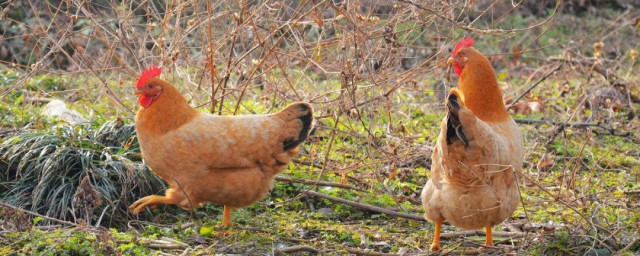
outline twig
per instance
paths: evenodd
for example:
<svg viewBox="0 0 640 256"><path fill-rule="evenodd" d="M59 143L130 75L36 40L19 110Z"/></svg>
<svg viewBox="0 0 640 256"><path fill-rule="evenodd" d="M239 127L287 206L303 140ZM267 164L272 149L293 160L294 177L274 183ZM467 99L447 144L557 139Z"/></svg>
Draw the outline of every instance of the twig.
<svg viewBox="0 0 640 256"><path fill-rule="evenodd" d="M622 251L627 251L631 249L631 247L633 247L636 243L640 242L640 238L635 238L635 239L622 249Z"/></svg>
<svg viewBox="0 0 640 256"><path fill-rule="evenodd" d="M169 242L172 243L181 245L185 247L189 247L187 246L189 245L183 242L172 239L168 237L161 237L160 240L163 241Z"/></svg>
<svg viewBox="0 0 640 256"><path fill-rule="evenodd" d="M386 253L376 252L370 249L363 249L348 247L343 248L348 252L354 254L358 255L377 256L400 256L401 254L390 253Z"/></svg>
<svg viewBox="0 0 640 256"><path fill-rule="evenodd" d="M79 227L79 225L74 223L58 219L39 214L34 212L16 207L2 202L0 202L0 204L1 206L11 208L15 210L24 212L34 216L40 217L44 219L48 220L67 225L77 227Z"/></svg>
<svg viewBox="0 0 640 256"><path fill-rule="evenodd" d="M560 69L561 65L562 64L559 64L553 69L542 77L532 85L514 100L507 106L505 107L508 109L514 105L520 100L528 93L551 75Z"/></svg>
<svg viewBox="0 0 640 256"><path fill-rule="evenodd" d="M314 180L300 179L295 178L279 176L275 178L275 180L283 182L292 183L299 183L309 185L313 185L331 187L335 187L349 189L353 190L364 191L365 190L350 185L338 183L323 181Z"/></svg>
<svg viewBox="0 0 640 256"><path fill-rule="evenodd" d="M336 202L352 206L361 209L385 214L391 216L403 218L412 220L421 221L427 221L423 217L416 215L392 211L387 209L375 206L369 205L348 200L340 198L334 197L321 193L313 191L305 191L303 192L309 195L326 199Z"/></svg>
<svg viewBox="0 0 640 256"><path fill-rule="evenodd" d="M525 28L515 29L481 29L475 28L471 26L472 24L466 26L450 18L444 16L438 12L427 8L415 2L408 0L396 0L399 2L406 3L411 5L421 10L426 11L436 16L440 19L444 20L457 27L466 31L475 33L480 34L510 34L524 31L532 29L543 25L550 21L555 15L560 8L563 0L557 0L555 8L553 12L543 21L539 23Z"/></svg>
<svg viewBox="0 0 640 256"><path fill-rule="evenodd" d="M290 253L306 251L307 252L317 253L320 252L319 250L309 246L299 245L295 245L297 246L292 246L283 248L279 248L274 250L274 255L277 256L286 254Z"/></svg>
<svg viewBox="0 0 640 256"><path fill-rule="evenodd" d="M155 243L161 240L153 240L151 241L145 242L140 244L140 245L148 248L157 249L181 249L186 248L185 246L180 244L164 243Z"/></svg>
<svg viewBox="0 0 640 256"><path fill-rule="evenodd" d="M480 255L480 251L476 250L453 250L449 251L444 251L439 255Z"/></svg>
<svg viewBox="0 0 640 256"><path fill-rule="evenodd" d="M594 127L602 129L606 131L611 135L623 137L631 136L631 132L625 132L616 134L616 129L606 127L600 124L592 123L570 123L562 122L547 120L543 120L521 119L514 119L515 123L526 124L548 124L563 127L579 127L583 128Z"/></svg>
<svg viewBox="0 0 640 256"><path fill-rule="evenodd" d="M547 59L550 61L559 61L582 65L587 66L591 68L595 71L600 74L609 82L613 85L614 81L618 80L618 76L612 72L610 72L602 67L603 66L598 63L597 63L595 59L591 60L592 59L581 58L583 59L577 59L573 58L571 59L563 57L551 57Z"/></svg>

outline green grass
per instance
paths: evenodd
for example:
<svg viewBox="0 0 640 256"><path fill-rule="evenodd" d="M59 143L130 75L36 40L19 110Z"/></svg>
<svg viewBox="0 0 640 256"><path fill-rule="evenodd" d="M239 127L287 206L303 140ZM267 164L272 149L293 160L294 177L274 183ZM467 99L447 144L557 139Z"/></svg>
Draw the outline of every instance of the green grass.
<svg viewBox="0 0 640 256"><path fill-rule="evenodd" d="M313 190L337 197L417 215L423 212L418 195L429 177L430 149L438 138L443 110L430 86L438 77L430 72L415 78L417 86L402 86L387 98L373 101L352 111L346 109L352 99L332 94L314 104L319 117L316 132L303 146L302 153L283 175L299 178L349 184L361 190L353 190L278 182L267 198L247 208L235 210L233 216L236 225L229 229L220 226L222 207L211 204L190 213L168 205L136 217L126 213L128 205L141 196L160 193L164 186L141 162L133 126L133 114L106 98L103 84L93 75L61 76L42 74L28 78L24 85L0 100L0 131L9 131L0 135L0 197L2 202L54 218L76 221L71 212L72 199L82 178L91 176L91 182L104 201L87 216L77 216L89 225L46 227L55 223L4 207L0 208L0 225L10 228L0 234L0 254L86 255L91 254L157 255L163 253L181 254L186 248L161 249L152 245L164 237L179 241L193 249L192 254L238 253L245 254L271 254L275 249L295 245L308 245L330 254L347 254L346 247L372 249L378 252L396 253L405 249L412 253L426 253L431 242L433 226L428 223L396 218L304 195L304 191ZM525 169L518 174L522 203L507 223L540 225L551 224L554 229L545 233L540 230L526 238L508 239L502 245L516 245L518 255L581 255L594 250L608 250L611 246L597 241L612 239L621 255L639 253L640 243L629 245L638 236L640 175L638 119L625 120L622 113L616 113L620 131L632 131L632 135L624 137L599 134L580 128L568 127L548 143L558 127L551 125L521 125L526 145ZM560 16L532 47L542 47L521 59L525 66L523 73L512 73L509 65L496 58L500 82L507 97L515 97L536 79L531 70L549 64L535 59L561 54L564 46L577 49L590 56L590 34L579 37L571 35L577 28L567 25L572 18L585 25L580 30L599 33L607 28L605 20ZM579 123L587 119L589 113L580 109L580 103L592 89L604 84L600 78L579 68L567 67L532 91L533 96L546 99L544 112L517 117ZM228 95L221 112L229 116L240 103L239 114L271 113L296 99L282 81L282 73L276 71L265 76L264 80L279 87L271 90L249 89L239 102L237 91ZM46 119L39 114L44 105L28 100L34 97L60 97L93 121L89 124L74 127ZM322 92L339 90L341 86L338 75L319 76L310 72L294 69L287 72L295 90ZM137 109L136 99L131 93L135 78L105 73L107 84L129 109ZM207 90L196 90L168 71L162 77L176 83L193 105L205 112L209 109ZM511 36L485 36L478 39L478 46L496 54L510 48ZM389 89L386 85L372 84L367 81L358 83L357 102L380 96ZM446 249L476 249L478 237L443 239ZM10 88L24 73L2 66L0 70L0 88ZM624 31L609 38L608 45L620 45L616 51L625 52L634 46L623 40L630 32ZM630 59L621 55L618 73L635 85L640 79L636 73L626 74ZM554 157L555 166L546 172L536 171L536 165L545 153ZM417 30L401 37L402 43L417 42L429 37L431 33ZM537 20L511 15L504 23L524 27ZM524 43L532 42L541 31L516 37ZM93 227L107 207L100 225L111 228ZM445 225L444 232L461 231ZM562 43L573 39L578 42L575 46ZM501 232L506 225L499 225L494 229ZM395 30L412 27L410 22ZM565 85L571 89L563 95ZM618 14L609 13L608 19Z"/></svg>

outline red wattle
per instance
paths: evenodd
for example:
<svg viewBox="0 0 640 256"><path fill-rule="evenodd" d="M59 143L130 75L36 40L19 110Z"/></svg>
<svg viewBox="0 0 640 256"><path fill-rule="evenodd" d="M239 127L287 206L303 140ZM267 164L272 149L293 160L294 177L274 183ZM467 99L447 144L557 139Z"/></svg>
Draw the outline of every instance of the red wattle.
<svg viewBox="0 0 640 256"><path fill-rule="evenodd" d="M138 96L139 104L144 108L148 108L151 104L153 101L153 97L148 96L144 94L139 94Z"/></svg>
<svg viewBox="0 0 640 256"><path fill-rule="evenodd" d="M460 76L462 71L462 69L456 62L453 66L455 73Z"/></svg>

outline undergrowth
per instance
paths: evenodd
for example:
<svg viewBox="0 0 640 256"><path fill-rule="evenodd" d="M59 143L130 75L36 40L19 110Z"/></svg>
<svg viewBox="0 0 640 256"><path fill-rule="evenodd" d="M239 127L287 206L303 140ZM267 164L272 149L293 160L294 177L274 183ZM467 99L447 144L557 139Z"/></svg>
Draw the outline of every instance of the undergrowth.
<svg viewBox="0 0 640 256"><path fill-rule="evenodd" d="M424 214L418 195L429 177L430 159L443 116L443 97L456 81L448 82L444 65L450 47L462 34L476 36L477 48L488 54L495 68L505 101L522 95L521 104L510 109L524 134L526 156L524 170L517 174L522 202L512 217L494 228L497 232L516 232L524 236L496 238L497 250L480 252L495 255L512 252L521 255L626 255L639 254L640 185L638 98L638 14L638 10L591 1L592 9L567 0L561 6L580 9L573 14L562 8L555 13L555 3L527 2L515 7L506 2L446 1L437 4L408 1L357 3L350 1L304 1L287 4L275 1L199 2L124 1L118 2L94 1L90 3L8 1L13 8L0 12L0 28L6 40L0 42L0 205L0 255L79 255L120 254L131 255L200 254L281 254L297 245L319 254L366 254L368 250L392 255L427 254L434 226L427 222L390 216L309 195L310 191L416 216ZM311 102L316 110L316 129L302 148L300 155L281 176L295 179L277 181L269 197L251 206L233 211L234 227L220 227L222 206L211 205L189 212L168 205L134 216L127 212L130 203L143 196L162 193L164 185L142 162L133 124L138 99L131 93L139 71L151 64L163 66L163 79L174 83L197 110L225 115L272 113L294 100ZM90 122L73 126L40 114L52 98L62 99ZM476 235L443 237L444 250L456 254L475 254L484 237ZM458 228L445 225L443 234L461 234ZM529 94L522 92L541 79ZM312 185L318 180L330 185Z"/></svg>

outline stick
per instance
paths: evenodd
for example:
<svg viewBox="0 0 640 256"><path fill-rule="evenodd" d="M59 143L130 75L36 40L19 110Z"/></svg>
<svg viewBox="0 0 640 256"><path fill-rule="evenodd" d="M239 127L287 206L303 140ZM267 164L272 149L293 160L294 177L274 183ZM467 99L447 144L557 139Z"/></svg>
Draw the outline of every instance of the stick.
<svg viewBox="0 0 640 256"><path fill-rule="evenodd" d="M635 238L635 240L630 243L626 246L624 247L622 251L626 251L631 249L631 247L633 247L636 243L640 242L640 238Z"/></svg>
<svg viewBox="0 0 640 256"><path fill-rule="evenodd" d="M610 135L614 135L624 137L631 135L631 132L627 132L616 134L615 129L606 127L602 125L594 123L570 123L560 122L548 120L542 120L522 119L514 119L515 123L528 124L549 124L564 127L581 127L585 128L590 127L594 127L602 129L610 133Z"/></svg>
<svg viewBox="0 0 640 256"><path fill-rule="evenodd" d="M559 64L553 69L542 77L532 85L520 95L512 102L507 106L505 107L508 109L512 106L514 105L520 100L528 93L551 75L560 69L561 65L562 64Z"/></svg>
<svg viewBox="0 0 640 256"><path fill-rule="evenodd" d="M360 203L348 200L330 196L328 195L313 191L305 191L304 193L309 195L326 199L336 202L352 206L361 209L374 212L383 213L390 216L398 217L412 220L421 221L427 221L422 216L392 211L387 209L375 206Z"/></svg>
<svg viewBox="0 0 640 256"><path fill-rule="evenodd" d="M279 176L275 178L275 180L283 182L292 183L299 183L309 185L313 185L331 187L335 187L348 189L362 191L365 191L361 189L350 185L331 182L315 180L300 179L289 177L288 177Z"/></svg>
<svg viewBox="0 0 640 256"><path fill-rule="evenodd" d="M309 246L299 245L295 245L297 246L292 246L283 248L279 248L274 251L274 256L278 256L290 253L305 251L308 252L317 253L321 252L319 250Z"/></svg>
<svg viewBox="0 0 640 256"><path fill-rule="evenodd" d="M401 254L390 253L386 253L376 252L370 249L362 249L349 247L345 247L345 250L350 253L358 255L377 256L400 256Z"/></svg>
<svg viewBox="0 0 640 256"><path fill-rule="evenodd" d="M77 227L80 225L74 223L50 217L43 215L30 211L23 209L4 203L0 202L0 204L1 206L11 208L15 210L24 212L34 216L41 217L41 218L56 222L67 225Z"/></svg>
<svg viewBox="0 0 640 256"><path fill-rule="evenodd" d="M612 72L610 72L601 66L600 64L596 63L596 60L580 59L572 59L561 57L551 57L547 60L552 61L559 61L571 63L575 64L579 64L590 67L595 71L600 74L609 82L613 85L613 80L618 80L618 76Z"/></svg>

